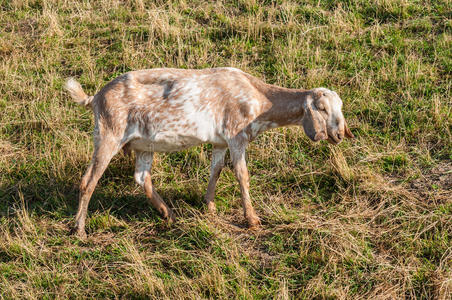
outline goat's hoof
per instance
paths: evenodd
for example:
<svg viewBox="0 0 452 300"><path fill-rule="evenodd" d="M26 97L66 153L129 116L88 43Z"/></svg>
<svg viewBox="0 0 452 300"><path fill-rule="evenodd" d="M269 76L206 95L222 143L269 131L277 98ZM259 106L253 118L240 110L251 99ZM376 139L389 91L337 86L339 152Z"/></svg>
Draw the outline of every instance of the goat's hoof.
<svg viewBox="0 0 452 300"><path fill-rule="evenodd" d="M169 211L167 216L165 218L168 224L172 224L176 222L176 218L173 213L172 211Z"/></svg>
<svg viewBox="0 0 452 300"><path fill-rule="evenodd" d="M249 218L248 220L249 230L258 230L261 226L261 222L259 218L257 217L253 217L255 218Z"/></svg>
<svg viewBox="0 0 452 300"><path fill-rule="evenodd" d="M163 219L165 219L168 224L174 223L176 220L176 219L173 212L170 208L166 207L162 207L159 209L158 210Z"/></svg>
<svg viewBox="0 0 452 300"><path fill-rule="evenodd" d="M261 225L260 224L258 225L249 225L248 230L253 231L257 231L261 229Z"/></svg>
<svg viewBox="0 0 452 300"><path fill-rule="evenodd" d="M84 229L76 228L78 227L73 227L71 230L70 234L75 236L82 240L83 240L87 239L87 235Z"/></svg>
<svg viewBox="0 0 452 300"><path fill-rule="evenodd" d="M78 233L77 231L77 235L81 240L85 240L87 239L87 235L85 231L79 231Z"/></svg>
<svg viewBox="0 0 452 300"><path fill-rule="evenodd" d="M209 215L210 214L216 214L216 206L214 202L209 202L207 205Z"/></svg>

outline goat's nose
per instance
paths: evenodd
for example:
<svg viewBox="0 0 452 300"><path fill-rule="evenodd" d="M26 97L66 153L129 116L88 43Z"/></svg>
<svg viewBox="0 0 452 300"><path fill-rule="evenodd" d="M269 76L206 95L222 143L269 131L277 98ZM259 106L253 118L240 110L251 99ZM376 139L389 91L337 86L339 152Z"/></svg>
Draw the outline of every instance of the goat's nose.
<svg viewBox="0 0 452 300"><path fill-rule="evenodd" d="M338 140L341 141L343 138L343 134L342 134L338 132L337 135Z"/></svg>
<svg viewBox="0 0 452 300"><path fill-rule="evenodd" d="M324 132L320 132L316 134L314 138L314 141L317 141L326 139L326 134Z"/></svg>

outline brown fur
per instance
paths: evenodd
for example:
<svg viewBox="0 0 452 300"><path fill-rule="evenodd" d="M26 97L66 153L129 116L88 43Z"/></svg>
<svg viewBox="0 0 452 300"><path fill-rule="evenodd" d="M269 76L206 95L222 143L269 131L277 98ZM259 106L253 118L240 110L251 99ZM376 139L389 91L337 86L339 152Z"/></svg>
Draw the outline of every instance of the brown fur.
<svg viewBox="0 0 452 300"><path fill-rule="evenodd" d="M206 202L210 211L215 212L214 196L216 183L224 163L224 156L228 147L230 151L235 174L240 185L245 216L251 228L259 226L259 220L251 203L249 195L249 177L245 159L245 151L248 144L259 134L271 128L292 125L302 125L308 137L314 141L327 140L337 145L344 137L352 138L353 134L349 131L341 111L342 102L336 93L322 88L310 90L289 89L267 84L248 74L234 68L218 68L201 70L157 69L133 71L120 76L106 85L93 97L87 96L77 82L70 78L65 87L76 102L92 108L95 116L94 144L95 148L92 161L82 180L80 187L80 197L75 229L80 236L85 236L84 227L88 204L97 182L113 156L122 148L127 153L134 149L137 155L135 179L144 189L153 206L168 220L175 220L171 210L152 187L150 172L154 152L176 151L204 143L211 143L214 147L212 158L211 174L206 195Z"/></svg>

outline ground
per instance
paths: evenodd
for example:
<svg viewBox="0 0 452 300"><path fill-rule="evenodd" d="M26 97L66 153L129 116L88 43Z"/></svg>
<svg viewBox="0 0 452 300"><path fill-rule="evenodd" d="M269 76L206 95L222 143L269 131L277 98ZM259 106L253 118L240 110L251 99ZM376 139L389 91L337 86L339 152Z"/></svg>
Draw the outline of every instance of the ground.
<svg viewBox="0 0 452 300"><path fill-rule="evenodd" d="M452 288L452 96L452 12L450 1L357 0L353 1L232 1L50 1L2 1L0 8L0 298L50 298L283 299L450 299ZM133 181L133 157L117 155L103 176L92 198L87 223L88 240L81 240L68 233L77 207L78 184L92 153L93 112L73 103L62 89L65 78L75 76L91 96L112 78L130 70L159 67L198 68L224 66L237 67L270 83L292 88L326 87L335 90L344 101L344 114L356 138L337 145L310 142L299 127L275 129L259 137L248 149L252 201L263 222L261 231L247 231L240 203L239 188L229 164L222 173L217 188L218 217L208 215L202 198L208 182L211 147L207 145L176 153L158 155L152 172L155 187L174 209L179 221L168 226L148 203L142 190Z"/></svg>

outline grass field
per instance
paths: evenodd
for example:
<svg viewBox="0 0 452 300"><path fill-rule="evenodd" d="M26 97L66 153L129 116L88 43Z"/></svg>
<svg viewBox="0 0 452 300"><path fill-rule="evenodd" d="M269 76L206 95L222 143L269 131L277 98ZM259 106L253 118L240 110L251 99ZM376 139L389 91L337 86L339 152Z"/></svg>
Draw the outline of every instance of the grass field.
<svg viewBox="0 0 452 300"><path fill-rule="evenodd" d="M298 4L294 1L94 1L0 0L0 299L45 298L287 299L451 299L452 287L452 7L451 1L362 0L336 1L311 0ZM335 146L310 142L301 128L293 127L268 131L249 146L248 157L253 203L264 224L259 232L247 231L240 202L240 190L229 164L222 173L217 188L218 217L207 216L203 198L208 179L211 147L207 145L178 153L158 155L153 168L154 186L175 211L179 221L170 226L163 222L133 179L134 157L116 156L103 176L91 200L87 224L88 239L84 241L68 234L77 207L78 183L91 158L93 119L92 112L73 103L62 89L65 78L75 75L89 94L95 94L107 81L129 70L159 67L197 68L227 66L238 67L270 83L293 88L325 87L336 90L344 102L344 113L356 138Z"/></svg>

